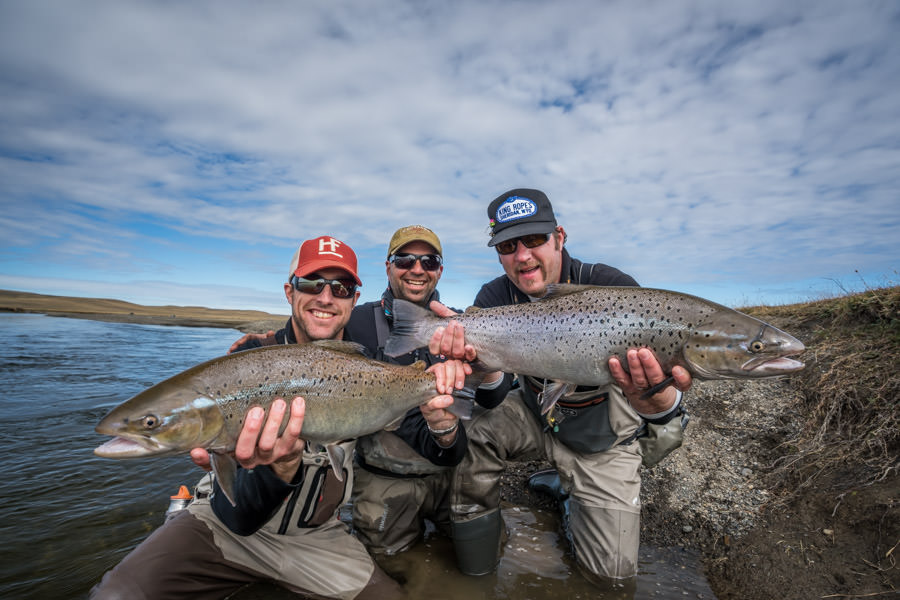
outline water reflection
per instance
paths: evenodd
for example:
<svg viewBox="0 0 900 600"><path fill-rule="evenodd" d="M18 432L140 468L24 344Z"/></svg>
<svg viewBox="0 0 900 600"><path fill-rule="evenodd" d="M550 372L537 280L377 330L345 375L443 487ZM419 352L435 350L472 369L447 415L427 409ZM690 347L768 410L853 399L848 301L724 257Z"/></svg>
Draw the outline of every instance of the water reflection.
<svg viewBox="0 0 900 600"><path fill-rule="evenodd" d="M448 600L616 600L671 600L688 598L706 600L715 598L704 578L697 556L678 549L642 548L636 589L607 591L599 589L581 575L568 549L567 542L559 533L557 516L546 511L503 505L503 514L509 535L497 572L481 577L464 576L457 570L450 540L431 529L425 540L405 553L378 559L384 570L403 583L411 599ZM255 585L235 596L234 600L293 599L293 595L274 585Z"/></svg>

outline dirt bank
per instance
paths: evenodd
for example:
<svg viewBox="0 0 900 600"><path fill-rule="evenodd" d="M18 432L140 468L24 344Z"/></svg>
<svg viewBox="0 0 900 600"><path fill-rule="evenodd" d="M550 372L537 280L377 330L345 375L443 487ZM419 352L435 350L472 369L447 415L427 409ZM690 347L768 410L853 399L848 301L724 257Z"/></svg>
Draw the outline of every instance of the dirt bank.
<svg viewBox="0 0 900 600"><path fill-rule="evenodd" d="M719 600L747 600L843 598L883 598L900 596L900 476L900 404L900 364L900 287L850 297L794 306L746 310L800 337L808 349L803 358L808 367L800 374L784 379L752 382L697 382L686 399L691 418L683 447L643 475L642 541L658 546L682 546L700 551L711 587ZM543 463L516 464L504 478L504 495L509 501L553 508L547 499L524 489L527 475Z"/></svg>

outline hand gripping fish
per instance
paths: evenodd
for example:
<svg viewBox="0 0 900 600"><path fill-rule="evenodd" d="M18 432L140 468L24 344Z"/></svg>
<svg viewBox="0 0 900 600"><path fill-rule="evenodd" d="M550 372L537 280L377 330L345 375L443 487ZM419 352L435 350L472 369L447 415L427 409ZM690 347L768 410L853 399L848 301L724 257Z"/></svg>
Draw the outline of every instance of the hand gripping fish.
<svg viewBox="0 0 900 600"><path fill-rule="evenodd" d="M300 438L326 447L336 476L342 480L342 459L338 443L384 429L396 429L409 409L426 402L436 395L434 375L425 372L422 360L411 366L394 365L365 358L360 345L339 341L320 341L307 344L268 346L223 356L195 366L147 389L113 409L95 428L98 433L118 436L95 449L95 455L111 458L127 458L185 453L198 446L210 451L211 463L221 489L234 505L233 487L237 465L232 453L249 408L258 405L267 410L276 397L288 399L302 395L307 406ZM474 391L483 373L476 372L467 379L465 388L454 393L455 403L446 409L464 420L470 417L474 400ZM289 409L279 431L283 433L289 419Z"/></svg>
<svg viewBox="0 0 900 600"><path fill-rule="evenodd" d="M542 398L542 411L547 413L558 399L579 385L602 386L613 382L606 362L615 354L623 358L628 348L648 347L654 351L664 371L670 375L673 366L681 365L697 379L736 379L780 376L802 369L804 364L788 357L804 352L805 346L792 336L762 321L726 307L697 297L670 291L648 288L555 284L548 287L548 293L539 301L482 309L473 309L452 318L464 325L466 342L475 348L480 362L489 369L560 382ZM428 343L435 330L449 322L410 302L394 300L394 328L386 343L385 354L397 356Z"/></svg>

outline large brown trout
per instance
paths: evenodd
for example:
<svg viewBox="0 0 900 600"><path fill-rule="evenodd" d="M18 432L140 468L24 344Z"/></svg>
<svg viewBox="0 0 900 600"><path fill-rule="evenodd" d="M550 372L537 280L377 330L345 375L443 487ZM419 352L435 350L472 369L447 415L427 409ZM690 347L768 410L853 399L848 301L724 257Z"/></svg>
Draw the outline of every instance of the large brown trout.
<svg viewBox="0 0 900 600"><path fill-rule="evenodd" d="M149 388L114 408L95 428L98 433L118 436L95 449L96 455L112 458L127 458L184 453L198 447L207 449L221 489L232 502L236 462L231 454L249 409L258 405L267 410L274 398L304 397L306 406L301 438L327 447L336 475L341 478L342 458L336 455L337 443L398 425L408 410L436 396L434 376L424 371L424 363L408 366L393 365L365 358L357 344L337 341L322 341L308 344L269 346L223 356L195 366ZM474 392L469 387L454 394L457 400L448 410L463 418L470 416ZM289 414L280 426L285 429Z"/></svg>
<svg viewBox="0 0 900 600"><path fill-rule="evenodd" d="M624 358L627 348L648 347L654 351L666 373L679 364L699 379L761 378L784 375L803 368L804 364L788 357L804 352L805 346L792 336L762 321L710 301L677 292L646 288L557 284L549 286L547 295L538 301L484 309L473 309L452 318L464 325L466 341L476 349L479 360L489 369L531 376L565 384L601 386L613 381L606 362L614 355ZM436 329L449 321L411 303L396 299L393 306L395 327L385 346L385 354L397 356L427 343ZM549 394L541 410L547 411L566 388L558 385L556 394Z"/></svg>

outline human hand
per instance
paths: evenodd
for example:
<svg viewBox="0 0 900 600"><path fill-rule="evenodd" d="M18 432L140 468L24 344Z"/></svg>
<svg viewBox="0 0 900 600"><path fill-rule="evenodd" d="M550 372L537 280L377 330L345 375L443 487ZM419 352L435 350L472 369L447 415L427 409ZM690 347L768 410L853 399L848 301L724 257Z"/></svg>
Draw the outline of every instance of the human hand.
<svg viewBox="0 0 900 600"><path fill-rule="evenodd" d="M297 397L292 400L289 420L285 430L279 435L278 431L287 410L287 404L283 399L277 398L271 403L268 416L261 407L255 406L249 410L236 444L234 453L237 460L244 468L251 469L260 465L270 465L274 473L287 482L291 481L301 461L305 443L300 437L305 413L305 403L303 397ZM191 456L195 463L206 470L210 470L210 461L208 453L203 448L196 448L191 451Z"/></svg>
<svg viewBox="0 0 900 600"><path fill-rule="evenodd" d="M435 377L435 390L440 394L451 394L456 390L463 389L466 377L472 374L472 368L470 364L457 360L448 360L443 362L435 364L428 368L427 372L432 373Z"/></svg>
<svg viewBox="0 0 900 600"><path fill-rule="evenodd" d="M437 329L429 342L429 350L432 355L473 362L477 357L474 347L465 343L465 336L464 327L456 320L451 319L458 314L439 302L433 300L429 306L434 313L441 317L451 318L447 326Z"/></svg>
<svg viewBox="0 0 900 600"><path fill-rule="evenodd" d="M608 362L611 374L635 410L643 414L655 414L664 412L672 408L677 396L675 389L685 392L692 386L692 377L687 370L679 366L672 367L673 384L644 399L643 394L652 387L665 381L667 377L653 351L646 347L629 349L626 354L627 372L618 357L611 357Z"/></svg>
<svg viewBox="0 0 900 600"><path fill-rule="evenodd" d="M252 339L255 339L264 345L266 345L264 341L265 339L274 337L275 331L270 330L264 334L250 333L246 334L232 344L229 348L227 353L230 354L237 350L237 348Z"/></svg>
<svg viewBox="0 0 900 600"><path fill-rule="evenodd" d="M420 406L420 410L426 422L427 426L438 444L444 447L448 447L453 444L458 433L458 418L454 415L445 409L454 403L454 398L449 395L439 395L434 397L426 403ZM435 431L439 432L451 429L453 430L443 435L433 435Z"/></svg>

